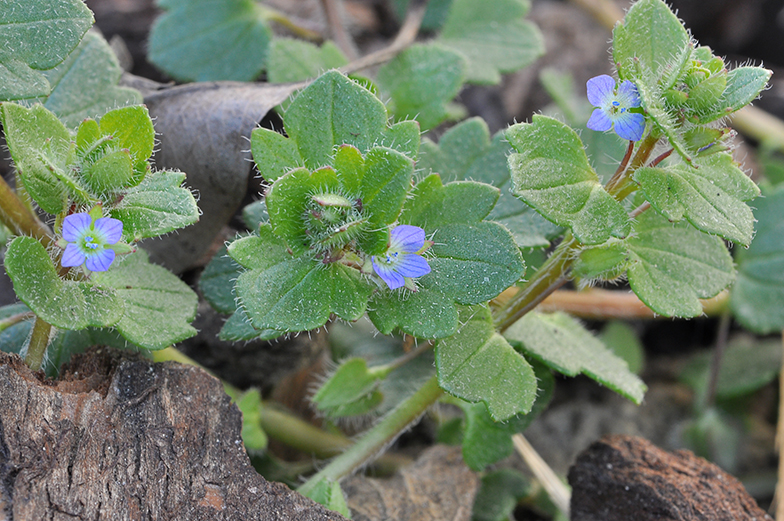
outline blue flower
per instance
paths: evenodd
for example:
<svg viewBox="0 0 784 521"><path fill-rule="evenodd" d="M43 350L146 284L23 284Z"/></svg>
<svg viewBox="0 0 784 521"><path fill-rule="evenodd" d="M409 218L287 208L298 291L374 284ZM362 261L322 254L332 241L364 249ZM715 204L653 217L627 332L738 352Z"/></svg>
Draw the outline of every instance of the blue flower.
<svg viewBox="0 0 784 521"><path fill-rule="evenodd" d="M114 260L116 254L114 250L108 246L117 243L122 236L123 222L113 218L101 218L95 219L88 213L76 213L64 217L62 233L63 239L68 243L62 256L61 263L62 267L74 267L84 264L88 270L98 272L107 271Z"/></svg>
<svg viewBox="0 0 784 521"><path fill-rule="evenodd" d="M641 113L633 112L629 109L640 107L640 99L635 85L630 80L624 80L616 91L616 81L611 76L601 75L590 79L587 83L587 97L591 104L596 107L587 123L588 128L598 131L607 131L614 127L616 133L623 139L637 141L641 139L645 126L645 118Z"/></svg>
<svg viewBox="0 0 784 521"><path fill-rule="evenodd" d="M418 254L426 248L425 233L423 229L415 226L407 225L398 225L390 232L390 242L387 252L383 255L370 257L375 272L384 280L390 289L396 289L406 285L406 278L415 278L428 274L431 270L425 258Z"/></svg>

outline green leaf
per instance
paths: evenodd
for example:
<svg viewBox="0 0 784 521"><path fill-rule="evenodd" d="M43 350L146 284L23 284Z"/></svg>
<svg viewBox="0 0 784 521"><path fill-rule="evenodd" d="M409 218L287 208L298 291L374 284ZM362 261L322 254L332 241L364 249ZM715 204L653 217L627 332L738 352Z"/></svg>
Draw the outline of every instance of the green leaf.
<svg viewBox="0 0 784 521"><path fill-rule="evenodd" d="M33 322L30 320L23 320L12 325L3 327L0 331L0 351L19 354L26 345L32 328ZM16 303L0 307L0 321L8 319L13 316L31 311L24 303Z"/></svg>
<svg viewBox="0 0 784 521"><path fill-rule="evenodd" d="M728 344L722 359L716 387L716 397L720 399L729 399L749 394L756 391L773 381L780 372L782 357L782 346L780 340L758 341L749 336L739 336L732 339ZM712 353L704 352L694 356L681 374L681 379L690 385L695 391L705 392L708 386Z"/></svg>
<svg viewBox="0 0 784 521"><path fill-rule="evenodd" d="M66 57L77 45L86 31L92 26L93 20L92 14L81 0L45 0L20 2L16 0L0 0L0 75L0 100L10 100L49 95L49 86L45 76L36 71L50 69L63 61Z"/></svg>
<svg viewBox="0 0 784 521"><path fill-rule="evenodd" d="M386 128L387 115L384 105L370 92L337 71L330 71L321 76L300 93L294 99L284 115L284 126L289 137L294 140L305 165L312 170L332 163L335 145L349 144L355 147L363 154L373 147Z"/></svg>
<svg viewBox="0 0 784 521"><path fill-rule="evenodd" d="M400 218L401 223L411 224L429 230L436 230L442 225L457 223L474 223L480 221L488 215L494 206L499 196L499 190L487 184L468 181L454 182L443 185L439 175L430 175L415 186L411 194L411 202L405 206Z"/></svg>
<svg viewBox="0 0 784 521"><path fill-rule="evenodd" d="M356 320L364 314L371 288L360 276L358 271L336 263L326 265L306 257L293 257L282 252L280 242L276 243L267 236L251 244L247 241L236 241L229 247L229 253L238 261L237 249L248 244L256 252L254 256L257 260L250 271L242 273L237 281L235 290L254 327L260 330L271 329L284 332L314 329L325 324L333 312L348 322Z"/></svg>
<svg viewBox="0 0 784 521"><path fill-rule="evenodd" d="M484 401L494 421L505 421L517 414L530 412L536 398L537 386L534 371L525 359L514 350L504 338L495 331L489 309L485 306L462 309L460 316L463 323L459 331L453 336L438 342L436 346L436 363L439 385L450 394L471 402Z"/></svg>
<svg viewBox="0 0 784 521"><path fill-rule="evenodd" d="M381 380L388 374L388 370L379 372L368 369L367 362L364 358L357 357L343 361L340 366L330 378L321 386L312 399L317 409L331 418L335 418L365 414L380 404L383 399L382 395L377 389Z"/></svg>
<svg viewBox="0 0 784 521"><path fill-rule="evenodd" d="M119 147L128 149L133 159L135 168L139 169L139 164L145 164L152 154L155 143L155 131L146 106L130 106L109 111L100 118L99 125L101 135L106 136L112 135L114 141Z"/></svg>
<svg viewBox="0 0 784 521"><path fill-rule="evenodd" d="M443 338L452 335L458 327L458 314L452 299L437 290L428 288L418 288L417 292L402 295L390 292L381 292L374 294L368 305L368 316L379 331L383 334L391 334L397 327L404 332L420 338Z"/></svg>
<svg viewBox="0 0 784 521"><path fill-rule="evenodd" d="M413 161L401 153L391 149L376 147L367 152L361 177L359 194L364 208L370 215L371 221L378 225L391 224L396 220L410 187L414 168ZM383 253L382 251L368 253Z"/></svg>
<svg viewBox="0 0 784 521"><path fill-rule="evenodd" d="M507 468L502 468L484 475L481 479L481 485L474 502L472 514L472 521L505 521L512 518L513 512L520 500L533 494L533 488L529 479L518 470Z"/></svg>
<svg viewBox="0 0 784 521"><path fill-rule="evenodd" d="M127 150L118 150L109 153L94 163L86 165L82 172L81 180L95 193L100 194L107 192L114 191L129 185L133 180L134 175L133 166L130 155Z"/></svg>
<svg viewBox="0 0 784 521"><path fill-rule="evenodd" d="M267 223L269 220L269 216L267 210L265 199L261 199L249 204L243 208L242 215L242 220L248 229L253 230L257 230L263 224Z"/></svg>
<svg viewBox="0 0 784 521"><path fill-rule="evenodd" d="M531 4L526 0L495 0L491 2L478 2L474 0L454 0L451 10L437 41L465 55L468 60L468 81L481 84L496 84L500 82L501 74L518 70L530 64L544 52L543 37L535 25L523 19Z"/></svg>
<svg viewBox="0 0 784 521"><path fill-rule="evenodd" d="M281 336L286 332L274 330L259 330L253 327L249 318L244 309L239 308L235 313L231 315L224 325L219 333L220 340L235 342L255 340L271 340Z"/></svg>
<svg viewBox="0 0 784 521"><path fill-rule="evenodd" d="M461 55L447 48L432 44L414 44L379 69L378 80L380 87L391 96L391 105L395 118L399 120L416 118L423 130L431 129L448 118L446 104L456 96L462 85L465 72L465 61Z"/></svg>
<svg viewBox="0 0 784 521"><path fill-rule="evenodd" d="M702 307L698 299L711 298L732 283L735 275L731 257L721 239L702 233L685 223L673 225L663 218L649 211L639 217L634 236L626 241L629 253L628 277L631 288L644 303L657 313L667 316L692 317L702 314Z"/></svg>
<svg viewBox="0 0 784 521"><path fill-rule="evenodd" d="M546 218L558 225L570 227L576 238L583 244L597 244L607 241L611 236L624 237L629 233L629 219L623 207L603 189L594 170L590 166L581 142L575 131L557 120L536 114L531 124L515 124L506 131L506 135L515 152L508 157L514 193Z"/></svg>
<svg viewBox="0 0 784 521"><path fill-rule="evenodd" d="M425 13L421 26L422 30L427 31L434 31L441 28L447 17L451 7L452 0L432 0L427 3L427 7ZM402 21L409 7L410 0L394 0L393 5L398 19Z"/></svg>
<svg viewBox="0 0 784 521"><path fill-rule="evenodd" d="M257 77L266 64L268 49L272 34L266 22L267 12L251 0L159 0L157 5L166 11L152 25L149 41L149 59L168 74L182 81L201 81L224 80L250 81Z"/></svg>
<svg viewBox="0 0 784 521"><path fill-rule="evenodd" d="M0 107L0 117L5 133L6 141L17 171L27 191L45 212L57 214L64 210L68 200L68 190L62 179L68 179L66 164L72 152L73 147L70 134L56 116L39 104L29 109L13 103L2 103Z"/></svg>
<svg viewBox="0 0 784 521"><path fill-rule="evenodd" d="M695 160L694 166L679 164L670 167L640 168L635 172L634 179L639 182L652 206L671 221L679 221L685 217L695 227L705 232L719 235L724 238L748 246L753 236L753 217L751 209L743 202L759 196L759 188L739 169L729 153L721 153Z"/></svg>
<svg viewBox="0 0 784 521"><path fill-rule="evenodd" d="M509 229L520 247L539 247L549 245L549 239L557 235L560 229L540 216L530 207L514 196L509 190L510 178L507 157L512 150L506 140L503 132L498 132L491 141L487 124L479 117L469 119L449 129L441 138L438 145L425 141L417 166L426 173L431 171L439 174L444 181L472 180L490 184L500 190L500 197L487 218L503 225Z"/></svg>
<svg viewBox="0 0 784 521"><path fill-rule="evenodd" d="M458 404L463 410L465 415L465 425L462 442L462 449L464 460L471 469L480 472L484 470L487 466L497 462L511 454L513 450L512 435L522 432L547 408L554 392L555 380L550 370L541 363L534 361L532 365L538 386L537 396L531 411L526 414L518 414L503 422L496 422L491 417L486 406L482 403L470 404L461 400Z"/></svg>
<svg viewBox="0 0 784 521"><path fill-rule="evenodd" d="M643 346L634 329L628 324L620 320L612 320L602 329L599 339L619 357L625 361L629 367L629 370L636 374L640 374L644 366L644 359L645 355Z"/></svg>
<svg viewBox="0 0 784 521"><path fill-rule="evenodd" d="M275 131L263 128L255 128L251 134L251 151L259 171L263 178L269 182L273 182L288 172L304 165L294 141Z"/></svg>
<svg viewBox="0 0 784 521"><path fill-rule="evenodd" d="M417 159L419 152L421 128L418 122L413 120L399 122L385 129L377 144L379 146L393 149L404 154L413 160Z"/></svg>
<svg viewBox="0 0 784 521"><path fill-rule="evenodd" d="M698 116L699 122L704 124L729 115L752 102L766 86L773 72L759 67L745 66L747 67L739 67L728 72L727 77L727 85L718 103Z"/></svg>
<svg viewBox="0 0 784 521"><path fill-rule="evenodd" d="M95 279L82 282L62 280L43 245L32 237L16 236L9 245L5 255L5 268L14 285L14 290L20 300L45 321L58 328L76 330L83 329L89 326L107 327L116 324L123 315L123 303L118 293Z"/></svg>
<svg viewBox="0 0 784 521"><path fill-rule="evenodd" d="M757 230L755 238L747 250L737 249L738 277L731 294L731 305L734 315L744 327L761 334L767 334L784 330L784 261L784 188L779 188L754 202L756 207L754 215L757 220Z"/></svg>
<svg viewBox="0 0 784 521"><path fill-rule="evenodd" d="M165 268L149 263L145 252L141 251L117 259L110 271L92 274L96 284L104 288L114 288L118 297L125 303L125 313L115 326L122 336L134 344L145 349L158 350L196 335L197 331L189 324L195 317L199 298L186 284Z"/></svg>
<svg viewBox="0 0 784 521"><path fill-rule="evenodd" d="M138 185L128 190L120 202L109 211L112 217L123 221L123 238L128 242L147 237L155 237L195 223L199 217L198 207L192 193L182 185L185 178L185 173L164 170L151 173Z"/></svg>
<svg viewBox="0 0 784 521"><path fill-rule="evenodd" d="M124 106L141 104L143 100L141 94L135 89L117 86L122 70L113 51L100 34L91 32L85 35L78 47L59 65L44 73L51 86L51 93L42 102L46 108L55 113L66 126L74 129L86 118L100 117L111 109Z"/></svg>
<svg viewBox="0 0 784 521"><path fill-rule="evenodd" d="M306 41L290 38L274 38L270 46L270 52L268 60L268 82L275 83L297 82L317 77L321 73L327 70L341 67L347 64L348 60L337 46L332 41L327 41L320 47Z"/></svg>
<svg viewBox="0 0 784 521"><path fill-rule="evenodd" d="M265 199L273 230L276 235L284 240L291 250L298 254L306 251L308 247L305 223L302 216L305 212L306 204L310 199L314 192L320 188L315 176L305 168L300 168L290 172L276 180L268 191Z"/></svg>
<svg viewBox="0 0 784 521"><path fill-rule="evenodd" d="M616 25L613 32L613 60L618 66L619 76L623 79L631 79L634 75L635 66L633 61L638 60L642 68L653 73L657 73L665 68L690 42L690 37L682 24L662 0L638 0L628 11L622 23Z"/></svg>
<svg viewBox="0 0 784 521"><path fill-rule="evenodd" d="M322 478L306 496L311 499L340 514L347 518L351 518L351 515L341 488L339 482L332 482Z"/></svg>
<svg viewBox="0 0 784 521"><path fill-rule="evenodd" d="M204 298L216 311L226 314L233 314L237 308L233 289L234 283L241 271L241 266L228 255L226 247L222 247L206 266L199 279L199 289Z"/></svg>
<svg viewBox="0 0 784 521"><path fill-rule="evenodd" d="M243 393L236 399L236 403L242 414L242 425L241 436L246 449L253 450L262 450L266 448L269 440L261 426L261 412L262 406L261 396L258 389L252 388Z"/></svg>
<svg viewBox="0 0 784 521"><path fill-rule="evenodd" d="M536 358L552 369L568 376L575 376L582 373L638 404L642 401L646 386L635 374L630 371L626 362L615 355L577 321L568 315L560 312L548 315L532 312L526 315L506 331L505 336L527 354Z"/></svg>

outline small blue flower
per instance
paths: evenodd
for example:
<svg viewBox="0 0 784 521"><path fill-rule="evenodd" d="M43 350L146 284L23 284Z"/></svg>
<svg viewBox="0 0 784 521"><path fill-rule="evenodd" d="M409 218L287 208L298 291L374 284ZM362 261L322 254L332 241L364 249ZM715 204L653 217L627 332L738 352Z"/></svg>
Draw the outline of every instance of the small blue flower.
<svg viewBox="0 0 784 521"><path fill-rule="evenodd" d="M426 248L425 233L423 229L415 226L407 225L398 225L390 232L390 242L387 252L383 255L370 257L375 271L387 284L390 289L396 289L406 285L405 278L415 278L428 274L431 270L425 258L418 254Z"/></svg>
<svg viewBox="0 0 784 521"><path fill-rule="evenodd" d="M114 250L107 246L117 243L122 236L123 222L113 218L101 218L95 219L88 213L76 213L64 217L62 233L63 239L68 243L62 256L61 263L62 267L74 267L84 264L88 270L98 272L107 271L114 260L116 254Z"/></svg>
<svg viewBox="0 0 784 521"><path fill-rule="evenodd" d="M614 127L616 133L623 139L637 141L641 139L645 126L645 118L641 113L633 112L629 109L638 108L641 104L636 86L630 80L624 80L616 91L616 81L611 76L601 75L590 79L587 83L587 97L591 104L596 107L587 123L588 128L598 131L607 131Z"/></svg>

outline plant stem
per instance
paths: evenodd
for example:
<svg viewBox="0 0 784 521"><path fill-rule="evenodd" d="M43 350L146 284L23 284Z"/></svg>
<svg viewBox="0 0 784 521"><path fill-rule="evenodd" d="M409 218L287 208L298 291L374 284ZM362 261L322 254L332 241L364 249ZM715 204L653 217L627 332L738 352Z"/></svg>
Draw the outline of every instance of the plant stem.
<svg viewBox="0 0 784 521"><path fill-rule="evenodd" d="M606 183L605 190L612 195L619 201L623 200L629 193L630 180L636 170L647 163L649 157L659 140L660 136L654 129L641 141L632 159L625 170L620 170Z"/></svg>
<svg viewBox="0 0 784 521"><path fill-rule="evenodd" d="M30 311L24 312L13 315L4 319L0 320L0 332L1 332L8 328L25 320L35 317L34 313Z"/></svg>
<svg viewBox="0 0 784 521"><path fill-rule="evenodd" d="M355 43L343 24L342 17L342 5L340 5L340 0L320 0L322 4L330 31L330 35L337 45L350 60L358 59L359 53Z"/></svg>
<svg viewBox="0 0 784 521"><path fill-rule="evenodd" d="M50 246L53 241L50 230L32 214L17 195L2 177L0 177L0 221L16 235L24 235L31 236L37 239L46 247Z"/></svg>
<svg viewBox="0 0 784 521"><path fill-rule="evenodd" d="M376 52L367 55L339 69L343 74L350 74L369 67L383 63L391 59L414 42L419 31L425 12L427 1L417 0L413 0L403 24L394 41L387 47Z"/></svg>
<svg viewBox="0 0 784 521"><path fill-rule="evenodd" d="M297 491L307 496L322 479L335 482L347 475L382 451L384 447L390 443L409 425L420 417L443 393L438 384L437 377L433 376L411 396L402 402L378 423L361 437L356 443L345 452L331 461L327 466L307 480Z"/></svg>
<svg viewBox="0 0 784 521"><path fill-rule="evenodd" d="M534 275L509 302L495 313L495 326L500 332L504 332L508 328L566 282L565 274L571 264L573 250L579 243L568 233L553 253Z"/></svg>
<svg viewBox="0 0 784 521"><path fill-rule="evenodd" d="M512 435L512 440L515 448L518 453L526 463L542 486L555 506L564 514L565 518L569 518L571 492L567 486L561 481L552 469L541 457L524 437L520 433Z"/></svg>
<svg viewBox="0 0 784 521"><path fill-rule="evenodd" d="M50 333L52 328L50 324L37 316L34 323L24 362L34 371L40 370L42 365L45 353L49 343Z"/></svg>
<svg viewBox="0 0 784 521"><path fill-rule="evenodd" d="M257 4L257 8L261 11L263 17L268 20L273 21L291 31L294 35L307 40L319 42L324 39L321 34L296 23L289 17L278 11L269 7Z"/></svg>
<svg viewBox="0 0 784 521"><path fill-rule="evenodd" d="M729 310L725 310L720 319L716 344L711 362L710 368L709 379L702 409L705 410L709 408L714 404L716 395L722 360L726 349L731 322L731 315Z"/></svg>

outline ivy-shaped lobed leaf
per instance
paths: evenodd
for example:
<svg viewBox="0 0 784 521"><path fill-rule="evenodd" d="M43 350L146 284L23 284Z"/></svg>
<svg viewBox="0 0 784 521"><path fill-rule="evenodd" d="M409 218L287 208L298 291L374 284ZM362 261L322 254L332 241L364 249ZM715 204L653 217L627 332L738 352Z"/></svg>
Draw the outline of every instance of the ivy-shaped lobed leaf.
<svg viewBox="0 0 784 521"><path fill-rule="evenodd" d="M747 250L737 250L738 278L731 294L731 305L735 316L743 326L759 334L769 334L784 329L784 189L778 188L755 202L754 216L757 221L755 238Z"/></svg>
<svg viewBox="0 0 784 521"><path fill-rule="evenodd" d="M462 441L462 451L464 460L471 469L481 473L488 466L505 458L513 452L512 435L523 432L548 406L554 390L555 380L550 370L545 366L537 361L529 362L533 368L538 388L537 395L531 411L513 416L507 420L502 422L495 421L491 416L486 406L482 403L473 404L462 400L457 402L465 414Z"/></svg>
<svg viewBox="0 0 784 521"><path fill-rule="evenodd" d="M590 165L579 137L576 132L560 121L545 116L535 115L531 123L512 125L506 132L506 136L515 151L508 158L513 186L513 193L547 219L560 226L568 226L579 241L584 244L600 244L612 237L624 237L629 234L630 224L624 207L603 189L596 173Z"/></svg>
<svg viewBox="0 0 784 521"><path fill-rule="evenodd" d="M96 281L64 281L58 274L56 268L43 245L33 237L17 236L10 243L5 255L5 268L14 285L14 290L19 299L23 302L38 316L55 327L73 330L83 329L89 326L104 327L115 325L126 312L123 300L117 291Z"/></svg>
<svg viewBox="0 0 784 521"><path fill-rule="evenodd" d="M102 36L96 33L87 33L81 42L66 58L61 64L43 73L51 86L51 91L44 97L32 98L29 102L38 101L55 114L68 127L75 128L86 118L100 117L112 109L128 105L137 105L142 103L142 96L136 89L117 86L122 70L112 49Z"/></svg>
<svg viewBox="0 0 784 521"><path fill-rule="evenodd" d="M634 179L640 183L647 199L655 209L671 221L678 221L685 218L697 228L707 233L715 234L748 247L752 239L754 219L750 208L744 202L759 196L759 188L740 169L728 153L719 153L695 160L694 165L677 164L669 167L641 168L635 172Z"/></svg>
<svg viewBox="0 0 784 521"><path fill-rule="evenodd" d="M655 73L666 70L673 60L690 42L689 35L681 22L662 0L639 0L632 5L622 22L616 25L613 31L613 60L617 65L620 79L633 79L637 77L635 61L638 61L642 69Z"/></svg>
<svg viewBox="0 0 784 521"><path fill-rule="evenodd" d="M483 305L470 308L461 308L460 316L462 323L456 335L439 341L436 346L436 363L439 385L449 393L470 402L484 402L493 421L506 421L516 415L529 413L536 399L537 389L537 380L531 365L494 329L489 309Z"/></svg>
<svg viewBox="0 0 784 521"><path fill-rule="evenodd" d="M254 130L251 137L251 150L259 171L267 181L272 182L291 170L304 166L311 170L333 165L335 148L344 145L350 145L364 155L373 147L381 146L398 151L412 159L416 159L419 146L419 128L417 122L407 121L388 127L386 107L372 93L357 83L336 71L329 71L321 76L295 97L284 114L284 126L288 138L271 130L260 128Z"/></svg>
<svg viewBox="0 0 784 521"><path fill-rule="evenodd" d="M496 84L500 82L502 73L512 72L528 65L545 52L543 38L536 25L523 19L530 7L528 0L495 0L491 2L478 2L474 0L454 0L437 42L464 55L468 59L467 81L480 84Z"/></svg>
<svg viewBox="0 0 784 521"><path fill-rule="evenodd" d="M274 38L270 46L267 69L268 82L279 83L297 82L317 77L321 73L328 70L341 67L347 64L348 60L338 47L332 41L326 41L320 48L309 42L292 38Z"/></svg>
<svg viewBox="0 0 784 521"><path fill-rule="evenodd" d="M171 76L182 81L204 81L225 80L250 81L257 77L265 66L272 33L267 23L268 12L252 0L159 0L156 4L165 11L155 22L151 29L149 43L149 57L151 61Z"/></svg>
<svg viewBox="0 0 784 521"><path fill-rule="evenodd" d="M25 188L43 210L52 214L57 214L64 210L69 197L69 185L75 185L75 181L69 172L68 163L73 153L74 146L69 132L56 116L41 105L36 105L29 109L13 103L2 103L0 107L0 117L4 130L7 144L17 172Z"/></svg>
<svg viewBox="0 0 784 521"><path fill-rule="evenodd" d="M75 48L85 33L93 24L93 15L81 0L44 0L34 1L5 0L0 3L0 101L13 100L50 95L50 86L45 75L40 72L55 67Z"/></svg>
<svg viewBox="0 0 784 521"><path fill-rule="evenodd" d="M648 211L640 216L635 226L634 235L624 241L614 242L584 250L576 264L577 272L589 277L610 273L614 279L625 270L632 290L652 310L664 316L693 317L702 314L703 309L699 299L712 298L733 282L735 275L731 256L720 238L702 233L687 223L673 224L654 212Z"/></svg>
<svg viewBox="0 0 784 521"><path fill-rule="evenodd" d="M124 305L124 313L121 319L113 325L125 339L142 348L153 350L161 349L193 336L198 332L189 324L195 317L199 298L189 287L176 276L162 267L149 263L146 253L141 250L133 254L117 259L109 271L92 274L96 286L113 290Z"/></svg>
<svg viewBox="0 0 784 521"><path fill-rule="evenodd" d="M416 119L423 130L429 130L447 119L449 114L446 106L458 93L463 83L466 64L461 54L435 44L415 44L399 54L392 60L380 68L378 74L378 82L382 90L388 93L391 98L390 108L396 120Z"/></svg>
<svg viewBox="0 0 784 521"><path fill-rule="evenodd" d="M559 228L543 218L510 192L510 175L507 163L507 157L512 150L501 130L491 139L487 124L479 117L468 119L449 129L440 139L437 145L426 139L422 143L417 168L427 173L438 173L445 182L471 180L486 183L496 187L500 190L500 196L492 211L488 214L487 219L500 223L511 231L519 248L549 246L549 240L553 238L560 232Z"/></svg>
<svg viewBox="0 0 784 521"><path fill-rule="evenodd" d="M582 373L638 404L642 401L646 386L635 374L630 371L626 362L615 355L577 321L565 313L544 314L533 312L527 314L504 333L505 337L525 353L539 360L552 369L568 376L575 376Z"/></svg>
<svg viewBox="0 0 784 521"><path fill-rule="evenodd" d="M386 335L397 327L406 333L425 338L440 338L451 336L457 329L458 321L456 304L473 305L492 299L522 276L525 266L519 251L509 231L497 223L482 220L492 209L498 196L498 190L486 184L471 182L457 182L443 185L438 175L430 175L415 186L401 213L399 223L422 227L434 242L428 262L431 268L431 273L417 279L418 291L412 294L402 295L397 292L382 291L376 294L370 303L369 316L379 330Z"/></svg>

